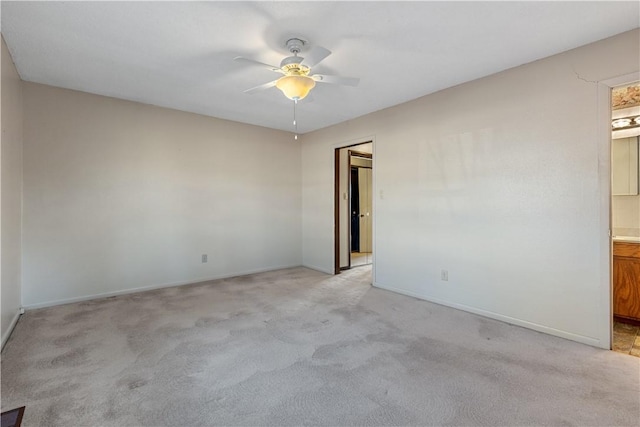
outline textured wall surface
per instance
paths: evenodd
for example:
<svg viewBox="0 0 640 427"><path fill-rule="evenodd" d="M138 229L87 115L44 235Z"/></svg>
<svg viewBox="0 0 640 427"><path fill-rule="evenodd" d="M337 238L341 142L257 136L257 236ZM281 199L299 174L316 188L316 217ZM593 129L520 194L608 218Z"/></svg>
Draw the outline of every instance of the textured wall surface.
<svg viewBox="0 0 640 427"><path fill-rule="evenodd" d="M374 167L374 281L376 285L594 345L609 347L608 281L608 227L602 217L608 210L609 174L606 137L599 138L599 90L597 82L638 71L640 38L637 30L436 93L303 136L303 265L331 272L333 264L333 149L349 141L374 139L375 152ZM449 281L441 281L441 270L448 270ZM610 118L602 118L605 129Z"/></svg>
<svg viewBox="0 0 640 427"><path fill-rule="evenodd" d="M16 320L21 303L21 236L22 214L22 173L23 113L22 84L4 40L2 38L1 108L1 125L2 129L1 146L1 183L2 187L1 214L1 234L2 238L1 257L1 320L2 342L4 343L9 333L12 322Z"/></svg>
<svg viewBox="0 0 640 427"><path fill-rule="evenodd" d="M24 204L24 304L28 306L52 303L149 287L191 282L297 265L301 265L300 200L300 145L289 133L43 85L25 83ZM201 263L202 254L208 254L208 263Z"/></svg>

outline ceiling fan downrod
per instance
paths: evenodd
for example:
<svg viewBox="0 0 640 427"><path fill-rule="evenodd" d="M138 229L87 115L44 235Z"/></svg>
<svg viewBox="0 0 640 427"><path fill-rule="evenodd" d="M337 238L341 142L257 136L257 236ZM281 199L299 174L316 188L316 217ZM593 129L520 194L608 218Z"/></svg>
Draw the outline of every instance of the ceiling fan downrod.
<svg viewBox="0 0 640 427"><path fill-rule="evenodd" d="M288 49L292 54L297 55L302 49L302 48L306 43L307 42L303 40L298 38L292 38L288 40L287 39L286 46Z"/></svg>

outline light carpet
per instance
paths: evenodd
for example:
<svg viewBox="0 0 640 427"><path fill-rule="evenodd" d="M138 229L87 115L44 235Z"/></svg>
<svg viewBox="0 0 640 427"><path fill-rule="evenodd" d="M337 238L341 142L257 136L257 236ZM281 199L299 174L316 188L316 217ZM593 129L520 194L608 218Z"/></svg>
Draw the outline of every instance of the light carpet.
<svg viewBox="0 0 640 427"><path fill-rule="evenodd" d="M26 404L23 426L74 426L345 425L639 425L640 416L640 359L595 348L371 287L371 267L361 267L333 277L302 267L28 311L19 322L2 355L2 411Z"/></svg>

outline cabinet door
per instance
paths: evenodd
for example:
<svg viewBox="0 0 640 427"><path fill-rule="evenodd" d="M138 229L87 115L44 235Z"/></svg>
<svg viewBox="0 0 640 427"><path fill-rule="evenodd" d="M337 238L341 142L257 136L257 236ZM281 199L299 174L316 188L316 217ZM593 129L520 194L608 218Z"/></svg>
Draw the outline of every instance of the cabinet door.
<svg viewBox="0 0 640 427"><path fill-rule="evenodd" d="M638 165L639 160L638 151L638 137L612 139L612 195L638 195L639 172Z"/></svg>
<svg viewBox="0 0 640 427"><path fill-rule="evenodd" d="M614 315L622 317L636 319L640 320L640 258L622 257L613 256L613 307Z"/></svg>

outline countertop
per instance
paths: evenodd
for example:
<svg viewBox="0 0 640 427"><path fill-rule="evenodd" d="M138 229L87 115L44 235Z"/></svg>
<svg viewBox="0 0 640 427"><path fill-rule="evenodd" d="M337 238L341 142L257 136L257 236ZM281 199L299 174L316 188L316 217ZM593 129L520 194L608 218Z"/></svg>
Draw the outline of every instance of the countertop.
<svg viewBox="0 0 640 427"><path fill-rule="evenodd" d="M613 236L612 238L614 242L619 242L636 243L640 243L640 237L634 236Z"/></svg>

